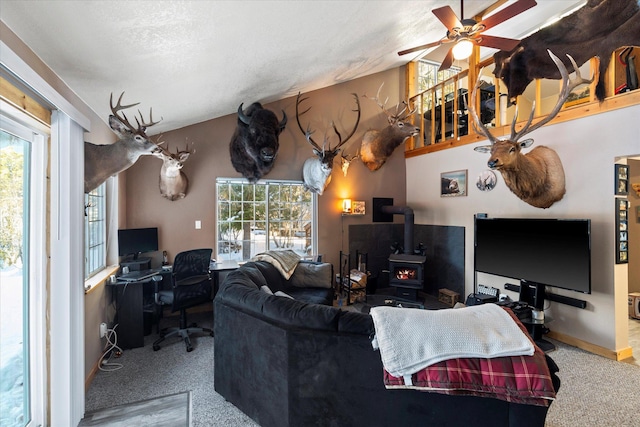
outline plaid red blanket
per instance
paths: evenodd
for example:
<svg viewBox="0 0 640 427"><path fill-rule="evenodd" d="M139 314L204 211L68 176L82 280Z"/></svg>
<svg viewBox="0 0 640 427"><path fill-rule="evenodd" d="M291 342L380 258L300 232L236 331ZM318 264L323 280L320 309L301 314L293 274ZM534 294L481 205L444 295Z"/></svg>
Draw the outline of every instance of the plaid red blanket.
<svg viewBox="0 0 640 427"><path fill-rule="evenodd" d="M403 378L397 378L384 371L384 384L387 389L414 389L452 395L468 395L495 398L515 403L529 404L539 406L548 406L555 397L555 392L544 352L534 343L535 352L533 356L498 357L490 359L470 358L451 359L434 364L412 375L412 385L405 385ZM510 310L505 308L522 330L526 333L525 327Z"/></svg>

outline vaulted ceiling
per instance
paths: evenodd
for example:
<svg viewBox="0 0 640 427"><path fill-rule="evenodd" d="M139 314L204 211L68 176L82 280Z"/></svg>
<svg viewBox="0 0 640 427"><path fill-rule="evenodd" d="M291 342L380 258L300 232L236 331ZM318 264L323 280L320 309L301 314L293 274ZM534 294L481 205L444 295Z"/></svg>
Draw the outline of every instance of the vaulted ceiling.
<svg viewBox="0 0 640 427"><path fill-rule="evenodd" d="M456 1L78 1L27 1L1 0L0 19L21 39L87 104L106 122L109 114L109 95L126 91L124 103L139 102L143 112L153 106L154 118L161 116L165 119L153 129L155 134L233 113L240 103L270 102L401 66L423 54L398 56L398 51L440 39L447 31L430 10L449 4L460 17L460 2ZM559 14L563 14L585 1L574 0L538 0L537 6L487 31L493 35L520 39ZM464 1L464 18L471 17L492 5L496 0ZM482 55L492 55L496 50L482 49ZM439 51L430 53L437 58Z"/></svg>

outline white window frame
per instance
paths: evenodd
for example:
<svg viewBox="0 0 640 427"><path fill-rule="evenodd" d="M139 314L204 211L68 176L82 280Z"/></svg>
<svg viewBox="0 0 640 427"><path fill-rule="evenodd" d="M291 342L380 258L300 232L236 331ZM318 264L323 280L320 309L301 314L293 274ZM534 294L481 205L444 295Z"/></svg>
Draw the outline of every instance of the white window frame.
<svg viewBox="0 0 640 427"><path fill-rule="evenodd" d="M47 145L50 129L28 116L18 109L3 101L0 105L0 127L5 131L31 143L29 171L29 182L28 237L29 241L28 270L22 273L28 275L29 284L27 293L24 297L28 299L28 346L29 380L27 387L29 391L28 426L40 426L45 425L47 402L46 335L46 277L47 273L46 256L46 176L48 152Z"/></svg>
<svg viewBox="0 0 640 427"><path fill-rule="evenodd" d="M106 241L107 225L106 208L107 186L105 182L89 193L85 195L84 246L84 254L85 258L84 269L84 276L85 280L93 276L103 270L106 266L106 261L107 257L106 252ZM92 226L97 227L97 232L93 233L91 231Z"/></svg>
<svg viewBox="0 0 640 427"><path fill-rule="evenodd" d="M315 256L318 251L318 204L317 193L310 193L311 197L311 218L310 222L311 232L310 236L311 242L311 256ZM220 225L219 210L219 206L216 204L216 247L214 251L216 257L222 261L230 260L232 256L224 256L226 253L219 253L220 243L219 229ZM226 178L220 177L216 179L216 194L220 184L224 182L243 185L254 185L242 178ZM268 185L286 184L291 185L303 185L302 181L288 180L260 180L255 184ZM268 227L269 221L269 216L267 210L265 221ZM269 239L267 235L267 246ZM268 194L267 196L267 204L268 202ZM268 204L266 209L269 209ZM264 231L267 232L268 228Z"/></svg>

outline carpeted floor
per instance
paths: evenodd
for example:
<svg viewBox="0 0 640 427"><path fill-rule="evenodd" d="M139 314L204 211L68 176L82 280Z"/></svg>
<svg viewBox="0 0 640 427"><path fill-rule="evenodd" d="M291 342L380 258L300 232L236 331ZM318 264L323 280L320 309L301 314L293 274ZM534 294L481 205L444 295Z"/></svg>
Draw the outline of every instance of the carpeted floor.
<svg viewBox="0 0 640 427"><path fill-rule="evenodd" d="M205 335L194 339L194 352L187 353L183 342L178 340L167 340L158 352L153 352L151 344L157 336L153 335L145 337L145 347L125 351L122 356L114 361L123 365L122 369L112 372L98 372L86 395L86 411L187 391L192 391L192 412L193 426L209 427L214 426L234 427L239 426L257 426L254 422L213 390L214 338ZM545 427L599 427L604 426L639 427L637 390L640 383L640 366L613 361L555 341L558 349L549 354L559 366L562 385L555 402L551 405ZM198 322L202 326L211 327L211 313L201 313L190 316L189 320Z"/></svg>
<svg viewBox="0 0 640 427"><path fill-rule="evenodd" d="M163 342L160 351L154 352L151 344L157 337L154 333L145 337L144 347L124 351L121 357L112 359L113 363L121 364L123 368L110 372L99 371L86 393L85 412L170 394L191 391L192 403L192 426L197 427L222 426L226 427L257 426L253 421L214 391L214 338L205 334L192 339L194 350L187 354L183 340L174 337L168 338ZM188 322L197 322L199 326L212 328L212 312L189 314ZM162 327L174 326L178 319L175 317L162 319Z"/></svg>

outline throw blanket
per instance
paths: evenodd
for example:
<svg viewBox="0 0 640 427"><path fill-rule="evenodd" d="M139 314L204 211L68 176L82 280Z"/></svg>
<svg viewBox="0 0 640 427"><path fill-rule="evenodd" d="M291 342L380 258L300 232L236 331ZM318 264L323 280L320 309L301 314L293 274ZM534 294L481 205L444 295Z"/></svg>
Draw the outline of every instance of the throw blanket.
<svg viewBox="0 0 640 427"><path fill-rule="evenodd" d="M411 375L428 366L444 360L459 358L489 358L505 356L533 355L534 347L530 340L513 319L504 309L494 304L485 304L457 309L431 310L408 309L389 307L375 307L370 310L375 329L375 337L372 343L374 349L380 349L383 366L393 377L405 377L405 382L409 381Z"/></svg>
<svg viewBox="0 0 640 427"><path fill-rule="evenodd" d="M486 359L476 358L464 358L442 361L425 368L412 375L410 381L406 383L403 378L395 377L384 371L384 384L387 389L410 389L452 395L462 395L495 398L509 402L542 406L548 406L557 397L551 374L558 371L554 362L544 354L538 346L534 346L535 351L533 356L517 356ZM524 325L518 321L514 314L507 310L524 333Z"/></svg>
<svg viewBox="0 0 640 427"><path fill-rule="evenodd" d="M300 259L300 256L292 250L277 250L272 251L268 251L255 255L250 261L263 261L268 262L278 269L278 270L287 281L291 276L296 268Z"/></svg>

